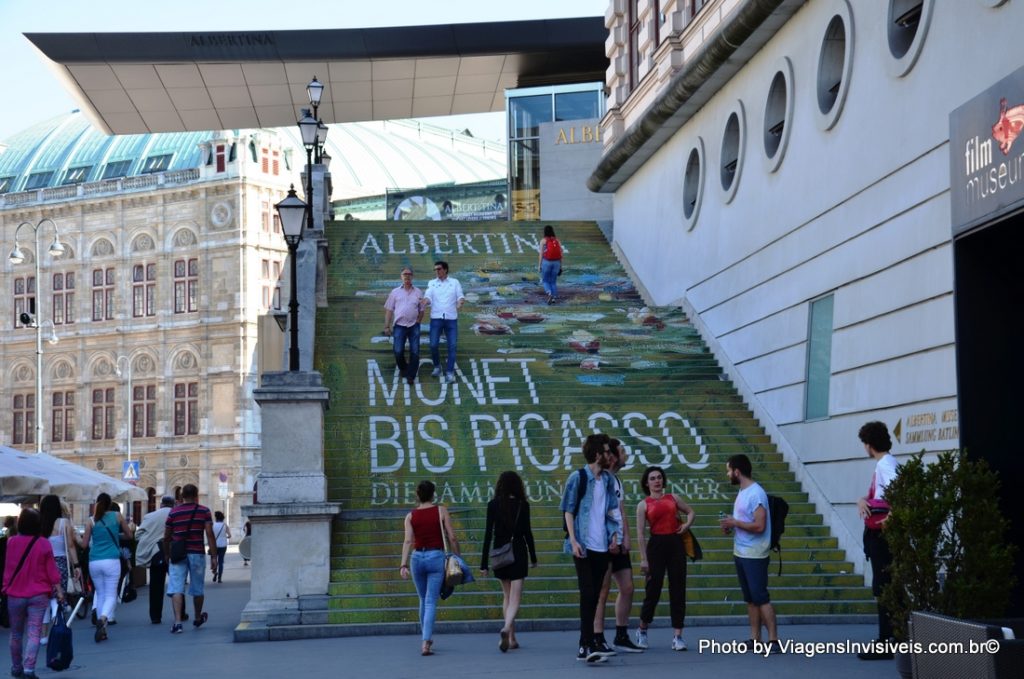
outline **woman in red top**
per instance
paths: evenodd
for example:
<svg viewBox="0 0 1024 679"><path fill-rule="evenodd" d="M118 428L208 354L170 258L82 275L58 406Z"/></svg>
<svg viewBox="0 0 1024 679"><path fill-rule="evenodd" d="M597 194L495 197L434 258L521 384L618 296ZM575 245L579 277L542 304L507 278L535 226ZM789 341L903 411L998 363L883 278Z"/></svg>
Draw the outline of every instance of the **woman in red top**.
<svg viewBox="0 0 1024 679"><path fill-rule="evenodd" d="M39 513L31 508L21 511L17 524L18 535L9 538L6 555L2 591L7 595L11 626L10 636L11 676L34 679L36 661L39 649L43 617L51 596L56 596L59 602L63 603L64 597L60 576L49 540L40 536L41 522ZM27 638L23 655L22 646L27 631Z"/></svg>
<svg viewBox="0 0 1024 679"><path fill-rule="evenodd" d="M429 481L421 481L417 487L418 506L407 515L404 522L405 534L401 560L400 575L403 579L413 578L420 601L419 615L422 629L422 656L432 655L432 634L437 604L444 578L445 555L442 528L446 531L452 552L460 555L460 548L451 524L450 516L446 508L433 503L435 484Z"/></svg>
<svg viewBox="0 0 1024 679"><path fill-rule="evenodd" d="M543 232L544 236L540 249L538 266L544 290L548 295L548 304L552 304L557 301L557 278L561 272L563 254L561 245L551 225L546 225Z"/></svg>
<svg viewBox="0 0 1024 679"><path fill-rule="evenodd" d="M655 610L659 600L666 571L669 581L670 615L675 634L670 648L675 651L686 651L687 647L682 638L682 629L684 624L686 597L686 556L682 536L692 525L695 515L691 507L680 498L665 492L667 477L662 467L653 466L647 468L642 476L641 485L647 497L637 505L637 540L642 558L641 571L646 577L645 599L642 606L636 644L644 648L648 648L647 629L653 620ZM645 526L650 526L650 542L645 539ZM686 520L680 522L679 513L685 514Z"/></svg>

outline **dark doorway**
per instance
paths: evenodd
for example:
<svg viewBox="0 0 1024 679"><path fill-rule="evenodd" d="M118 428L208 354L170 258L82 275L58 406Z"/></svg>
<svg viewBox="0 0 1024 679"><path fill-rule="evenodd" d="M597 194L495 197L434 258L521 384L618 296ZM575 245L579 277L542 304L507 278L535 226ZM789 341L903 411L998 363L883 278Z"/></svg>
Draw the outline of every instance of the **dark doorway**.
<svg viewBox="0 0 1024 679"><path fill-rule="evenodd" d="M999 473L1001 481L1000 507L1011 523L1009 542L1024 547L1024 505L1020 501L1019 479L1024 478L1024 455L1021 451L1021 433L1017 428L1024 404L1020 395L1024 382L1024 345L1022 341L1022 303L1024 299L1024 270L1018 238L1024 230L1024 211L969 232L954 241L954 253L957 375L961 444L970 456L982 457ZM1024 616L1024 582L1019 582L1010 599L1010 615ZM1024 553L1018 550L1016 573L1024 572Z"/></svg>

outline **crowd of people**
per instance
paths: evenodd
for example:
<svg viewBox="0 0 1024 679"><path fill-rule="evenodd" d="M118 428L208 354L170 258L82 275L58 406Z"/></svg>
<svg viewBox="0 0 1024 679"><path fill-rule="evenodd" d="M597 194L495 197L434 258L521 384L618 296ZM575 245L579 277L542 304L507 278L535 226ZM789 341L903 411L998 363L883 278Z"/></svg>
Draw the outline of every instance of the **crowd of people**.
<svg viewBox="0 0 1024 679"><path fill-rule="evenodd" d="M672 652L689 649L683 637L686 608L687 553L684 539L694 524L697 514L684 498L670 492L667 471L658 465L645 468L639 478L644 497L636 506L634 532L645 584L638 624L631 638L629 628L634 591L631 534L622 483L618 477L628 460L623 443L602 433L587 436L581 451L587 464L567 477L560 504L565 523L564 553L573 559L579 594L579 641L576 659L596 665L619 653L642 653L650 647L649 632L667 578ZM749 648L764 648L768 655L782 653L775 610L767 587L771 529L768 494L754 479L753 464L747 455L735 454L726 461L725 473L731 485L739 487L731 513L718 516L719 530L733 538L733 562L750 624ZM492 573L502 587L502 619L498 647L502 653L520 648L515 626L529 569L538 565L525 486L517 472L501 472L488 506L479 573ZM433 655L433 631L445 576L445 552L462 556L449 510L434 502L435 484L425 479L417 487L418 504L404 519L405 535L399 570L403 579L413 578L419 599L423 655ZM874 594L879 596L891 560L881 528L889 511L883 492L897 470L887 429L882 422L869 422L858 433L868 454L877 461L869 492L857 505L865 522L865 549L874 573ZM612 581L616 583L615 634L610 646L604 633L605 607ZM886 641L893 636L889 613L879 605L879 640ZM863 661L892 657L884 654L860 654ZM502 560L500 567L491 567L493 558Z"/></svg>
<svg viewBox="0 0 1024 679"><path fill-rule="evenodd" d="M193 627L198 628L208 621L208 613L203 610L207 550L210 556L210 570L214 582L222 582L224 556L231 533L221 512L213 513L198 502L198 488L191 483L183 487L179 498L163 496L160 509L146 515L138 527L123 514L107 493L99 493L81 535L73 528L68 507L56 495L43 496L36 507L24 507L16 519L8 516L4 523L4 533L0 540L0 580L10 627L11 677L30 679L36 676L37 661L48 634L48 627L60 608L66 618L71 614L70 599L91 592L95 643L107 640L110 626L116 624L116 607L130 589L131 551L127 546L135 539L134 564L150 569L149 608L151 623L161 624L165 593L171 600L175 619L170 631L175 635L184 631L186 590L193 601Z"/></svg>

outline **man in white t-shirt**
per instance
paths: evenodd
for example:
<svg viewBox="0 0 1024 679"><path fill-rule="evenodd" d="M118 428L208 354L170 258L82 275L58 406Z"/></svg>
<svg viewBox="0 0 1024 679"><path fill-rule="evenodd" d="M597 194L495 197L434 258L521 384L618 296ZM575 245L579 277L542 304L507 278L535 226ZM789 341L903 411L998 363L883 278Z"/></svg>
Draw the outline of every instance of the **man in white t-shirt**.
<svg viewBox="0 0 1024 679"><path fill-rule="evenodd" d="M430 319L429 342L432 361L434 366L432 375L436 377L442 376L442 366L440 360L439 349L440 335L444 333L447 346L447 359L444 375L448 382L454 383L458 332L457 318L465 299L461 285L458 280L448 276L449 266L446 261L438 261L434 263L435 278L429 282L423 299L425 303L430 305Z"/></svg>
<svg viewBox="0 0 1024 679"><path fill-rule="evenodd" d="M746 455L736 454L727 460L727 472L731 484L739 486L740 490L734 503L733 515L720 518L720 526L725 534L734 533L734 562L747 609L753 650L760 651L762 625L767 628L769 637L768 653L782 653L778 638L776 616L767 588L771 529L767 495L761 486L752 480L752 463Z"/></svg>
<svg viewBox="0 0 1024 679"><path fill-rule="evenodd" d="M886 425L878 420L864 424L857 433L869 457L877 461L867 495L858 500L858 511L865 524L863 536L864 551L872 567L872 591L877 600L883 588L891 579L889 568L893 559L885 538L884 523L888 518L889 506L885 499L885 491L898 472L898 463L891 453L892 441ZM879 599L877 604L878 614L879 641L886 642L893 638L893 628L890 614ZM858 653L858 658L862 660L880 660L894 658L894 653L885 650Z"/></svg>

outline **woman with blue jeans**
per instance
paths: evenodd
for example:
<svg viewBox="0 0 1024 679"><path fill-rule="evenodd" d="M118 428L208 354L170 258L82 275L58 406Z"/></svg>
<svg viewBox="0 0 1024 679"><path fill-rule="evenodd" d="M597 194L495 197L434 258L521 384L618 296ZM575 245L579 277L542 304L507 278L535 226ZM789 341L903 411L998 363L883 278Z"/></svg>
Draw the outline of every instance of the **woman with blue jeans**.
<svg viewBox="0 0 1024 679"><path fill-rule="evenodd" d="M443 529L447 535L453 553L460 554L459 545L452 528L450 516L446 508L433 503L435 484L429 481L421 481L416 490L419 505L406 516L404 522L405 531L400 570L400 576L405 580L412 576L420 601L419 615L422 631L422 642L421 655L426 656L432 655L432 634L437 604L444 578L445 555Z"/></svg>
<svg viewBox="0 0 1024 679"><path fill-rule="evenodd" d="M552 304L557 301L557 279L561 272L563 252L560 244L551 225L545 225L543 233L543 239L539 254L539 270L543 287L548 296L548 304Z"/></svg>
<svg viewBox="0 0 1024 679"><path fill-rule="evenodd" d="M50 596L55 595L62 604L64 593L50 542L40 535L41 521L39 513L31 509L21 511L17 524L18 534L8 539L4 569L4 577L0 589L8 598L11 631L10 636L11 676L27 679L36 679L35 669L40 643L44 613L49 607Z"/></svg>

